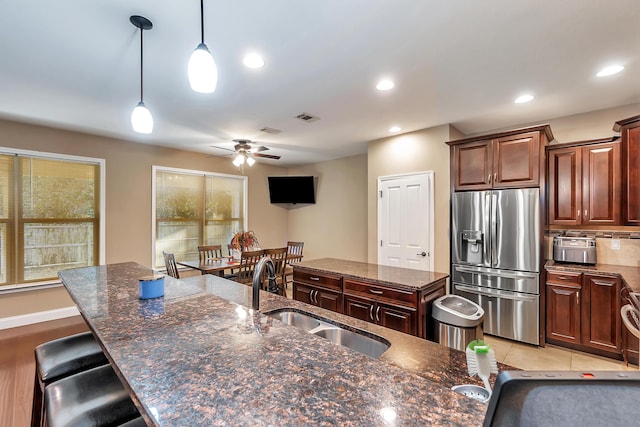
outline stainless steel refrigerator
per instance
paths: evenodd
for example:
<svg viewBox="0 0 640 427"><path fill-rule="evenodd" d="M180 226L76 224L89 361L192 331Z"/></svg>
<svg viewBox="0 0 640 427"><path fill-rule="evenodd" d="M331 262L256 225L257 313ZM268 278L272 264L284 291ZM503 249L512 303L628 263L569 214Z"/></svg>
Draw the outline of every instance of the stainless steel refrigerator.
<svg viewBox="0 0 640 427"><path fill-rule="evenodd" d="M452 268L451 280L453 292L479 304L485 310L484 333L539 345L539 288L540 266L540 194L538 188L462 192L452 193L452 226L451 230Z"/></svg>

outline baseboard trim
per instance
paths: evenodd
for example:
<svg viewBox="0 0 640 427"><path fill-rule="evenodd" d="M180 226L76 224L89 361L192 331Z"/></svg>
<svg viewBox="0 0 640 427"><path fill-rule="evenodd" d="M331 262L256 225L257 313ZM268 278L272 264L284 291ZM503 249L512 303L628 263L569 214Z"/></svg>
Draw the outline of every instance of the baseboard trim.
<svg viewBox="0 0 640 427"><path fill-rule="evenodd" d="M23 326L43 322L65 318L75 316L80 314L76 306L72 306L63 308L27 314L3 318L0 318L0 330Z"/></svg>

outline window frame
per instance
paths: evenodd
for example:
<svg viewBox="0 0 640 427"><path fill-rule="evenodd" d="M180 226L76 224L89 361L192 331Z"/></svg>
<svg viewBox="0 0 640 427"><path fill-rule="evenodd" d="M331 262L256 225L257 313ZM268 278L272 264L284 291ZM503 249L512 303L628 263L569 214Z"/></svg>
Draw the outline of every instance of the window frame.
<svg viewBox="0 0 640 427"><path fill-rule="evenodd" d="M156 233L157 225L156 208L157 172L165 172L197 176L201 176L205 179L209 177L231 178L242 182L243 211L242 224L243 229L247 231L248 221L248 176L195 170L155 165L152 165L152 178L151 201L152 206L151 213L151 260L150 265L155 267L156 253ZM201 226L206 228L206 219L203 209L203 220Z"/></svg>
<svg viewBox="0 0 640 427"><path fill-rule="evenodd" d="M99 241L98 248L97 265L103 265L106 261L106 243L105 239L106 233L106 159L57 153L28 150L5 147L0 147L0 155L6 155L16 157L28 157L38 159L84 163L97 165L99 169L99 185L96 187L99 192L98 198L99 208L96 212L98 216L98 235ZM0 292L12 290L18 290L30 288L42 288L49 287L53 284L58 284L61 282L57 279L32 281L23 283L0 285ZM18 183L13 182L13 194L14 212L17 212L18 207L14 205L17 201ZM17 230L13 230L14 225L18 225L18 222L24 223L25 219L16 217L12 221L11 228L11 232L17 232ZM20 246L24 247L24 241ZM19 256L21 260L24 254ZM11 253L11 258L15 255Z"/></svg>

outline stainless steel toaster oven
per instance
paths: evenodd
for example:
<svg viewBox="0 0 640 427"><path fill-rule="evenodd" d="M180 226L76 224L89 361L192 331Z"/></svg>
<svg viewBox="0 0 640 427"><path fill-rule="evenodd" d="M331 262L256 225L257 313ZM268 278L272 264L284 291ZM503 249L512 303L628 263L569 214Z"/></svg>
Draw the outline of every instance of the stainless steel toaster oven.
<svg viewBox="0 0 640 427"><path fill-rule="evenodd" d="M596 265L596 239L589 237L579 237L555 236L553 242L553 261L560 262L586 264Z"/></svg>

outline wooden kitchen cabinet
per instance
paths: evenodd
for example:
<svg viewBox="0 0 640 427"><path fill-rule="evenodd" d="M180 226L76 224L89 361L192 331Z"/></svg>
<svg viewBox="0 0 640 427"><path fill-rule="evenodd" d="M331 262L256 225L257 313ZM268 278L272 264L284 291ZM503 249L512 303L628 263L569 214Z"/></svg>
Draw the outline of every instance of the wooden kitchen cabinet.
<svg viewBox="0 0 640 427"><path fill-rule="evenodd" d="M547 148L549 182L548 205L548 224L561 225L619 225L621 221L620 209L621 205L620 199L621 193L620 148L619 142L606 139L559 145Z"/></svg>
<svg viewBox="0 0 640 427"><path fill-rule="evenodd" d="M565 346L592 353L620 359L622 352L622 343L620 314L621 300L620 296L621 282L619 278L588 273L580 273L560 271L547 271L546 292L546 340L550 343Z"/></svg>
<svg viewBox="0 0 640 427"><path fill-rule="evenodd" d="M615 123L614 130L621 133L622 163L622 219L623 225L640 226L640 115L638 115Z"/></svg>
<svg viewBox="0 0 640 427"><path fill-rule="evenodd" d="M451 180L454 191L477 190L485 190L495 188L512 188L535 187L540 185L540 176L543 166L541 162L544 147L553 137L549 125L522 129L480 137L446 142L450 145L451 165Z"/></svg>
<svg viewBox="0 0 640 427"><path fill-rule="evenodd" d="M303 271L294 269L293 280L293 299L329 310L343 314L342 277L328 274Z"/></svg>
<svg viewBox="0 0 640 427"><path fill-rule="evenodd" d="M581 327L582 344L592 348L619 355L621 354L621 320L620 313L621 303L620 294L621 282L619 278L595 275L585 273L583 277L583 293Z"/></svg>
<svg viewBox="0 0 640 427"><path fill-rule="evenodd" d="M374 299L345 294L344 299L345 314L368 322L373 323L415 336L417 331L416 316L416 309L414 308L397 306L383 303Z"/></svg>
<svg viewBox="0 0 640 427"><path fill-rule="evenodd" d="M580 328L581 322L580 295L582 288L582 274L578 273L548 273L546 287L546 337L552 339L579 345L581 341L581 335Z"/></svg>

